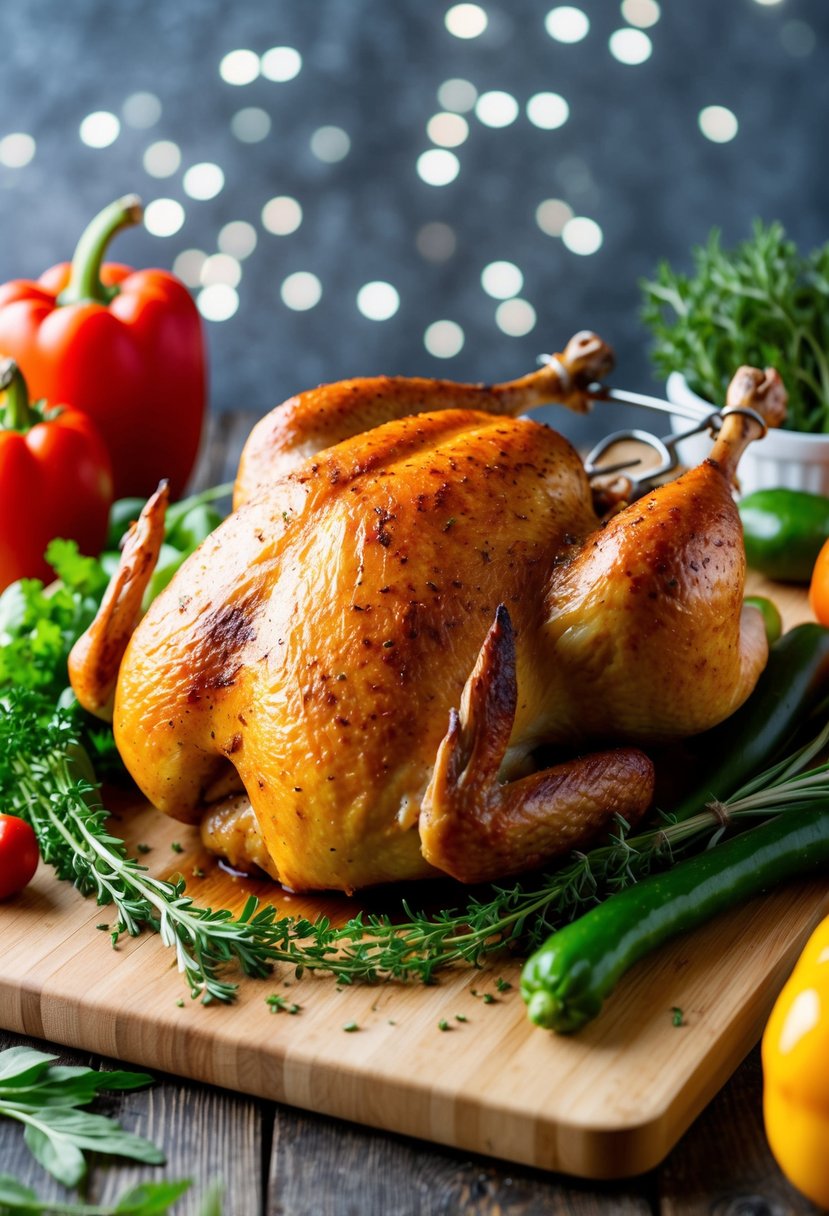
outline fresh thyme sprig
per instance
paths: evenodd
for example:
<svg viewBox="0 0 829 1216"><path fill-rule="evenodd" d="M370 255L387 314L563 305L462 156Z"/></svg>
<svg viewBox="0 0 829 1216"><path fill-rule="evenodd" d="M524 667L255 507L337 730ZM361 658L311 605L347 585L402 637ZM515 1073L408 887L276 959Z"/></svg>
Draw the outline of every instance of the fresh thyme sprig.
<svg viewBox="0 0 829 1216"><path fill-rule="evenodd" d="M661 825L631 837L626 821L618 819L611 843L574 856L561 867L534 881L524 880L510 887L493 886L489 898L471 899L465 907L432 915L414 912L404 903L405 921L375 916L355 918L336 931L325 922L303 926L304 932L314 936L316 953L338 951L335 958L309 959L306 941L283 943L300 971L303 967L333 970L339 983L386 978L432 980L436 972L452 965L480 966L487 957L508 949L525 953L536 949L550 933L614 892L629 886L684 856L716 845L728 827L745 819L768 817L800 808L829 795L829 764L807 769L812 760L829 745L829 723L812 741L721 803L704 808L697 815L677 823L664 814Z"/></svg>
<svg viewBox="0 0 829 1216"><path fill-rule="evenodd" d="M430 914L402 905L403 918L362 914L337 927L327 919L279 917L276 908L249 899L238 918L228 911L198 907L184 892L184 879L171 883L153 878L106 827L106 812L97 800L97 787L83 775L73 719L59 712L49 719L46 701L34 691L19 690L9 694L0 721L0 797L34 826L44 859L84 894L115 905L117 916L111 939L148 929L156 931L175 954L195 999L228 1002L236 995L236 984L221 977L228 964L235 964L247 975L263 977L275 963L332 974L340 984L396 979L431 983L439 970L455 965L480 966L487 957L506 950L526 953L590 906L690 853L715 845L728 827L746 818L769 817L829 796L829 764L806 768L829 743L829 724L811 743L758 777L725 802L712 804L679 823L666 814L657 826L633 836L624 820L617 820L611 842L573 856L559 868L540 877L491 887L486 896L469 898L461 907Z"/></svg>
<svg viewBox="0 0 829 1216"><path fill-rule="evenodd" d="M77 727L72 716L59 711L51 718L44 711L48 704L34 691L16 689L6 695L0 720L0 796L5 808L28 820L35 831L44 861L54 866L59 878L71 881L84 895L94 896L99 904L114 904L118 915L111 934L114 945L123 933L133 936L148 928L159 933L165 945L175 950L179 969L184 973L193 997L205 1002L233 1000L237 985L223 980L219 974L228 963L235 962L246 975L264 976L279 953L272 947L277 912L272 908L260 908L252 898L237 918L228 911L198 907L184 892L184 878L171 882L153 878L142 864L128 856L124 843L107 830L105 809L99 804L97 788L84 772L86 757L77 744Z"/></svg>

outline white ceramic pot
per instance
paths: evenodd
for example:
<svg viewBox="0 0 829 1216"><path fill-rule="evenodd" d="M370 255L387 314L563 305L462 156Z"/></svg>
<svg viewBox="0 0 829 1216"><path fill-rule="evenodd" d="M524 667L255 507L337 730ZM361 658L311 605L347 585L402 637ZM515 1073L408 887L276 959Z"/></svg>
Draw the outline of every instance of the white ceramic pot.
<svg viewBox="0 0 829 1216"><path fill-rule="evenodd" d="M740 490L744 495L759 489L781 486L829 496L829 434L812 434L772 428L766 437L749 445L740 462L739 470ZM683 374L674 371L668 378L666 389L667 398L672 404L714 408L690 388ZM705 432L687 439L677 447L680 460L685 465L696 465L710 453L711 439ZM680 434L694 425L687 419L671 416L671 426L674 434Z"/></svg>

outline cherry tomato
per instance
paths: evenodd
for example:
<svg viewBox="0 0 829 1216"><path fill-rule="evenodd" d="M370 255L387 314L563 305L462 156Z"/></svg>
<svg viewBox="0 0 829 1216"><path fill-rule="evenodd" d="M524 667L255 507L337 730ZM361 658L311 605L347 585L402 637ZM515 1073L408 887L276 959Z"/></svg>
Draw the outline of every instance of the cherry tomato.
<svg viewBox="0 0 829 1216"><path fill-rule="evenodd" d="M809 594L810 605L815 616L821 624L829 625L829 541L827 541L820 550L813 570Z"/></svg>
<svg viewBox="0 0 829 1216"><path fill-rule="evenodd" d="M5 899L23 890L33 877L38 864L39 852L35 833L29 824L19 817L0 813L0 899Z"/></svg>

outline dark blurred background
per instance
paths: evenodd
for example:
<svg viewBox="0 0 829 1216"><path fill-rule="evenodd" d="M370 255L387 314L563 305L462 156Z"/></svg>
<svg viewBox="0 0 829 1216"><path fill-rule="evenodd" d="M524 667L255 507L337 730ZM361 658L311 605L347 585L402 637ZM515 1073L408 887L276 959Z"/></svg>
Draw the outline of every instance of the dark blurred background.
<svg viewBox="0 0 829 1216"><path fill-rule="evenodd" d="M91 214L120 194L136 190L147 203L147 230L121 235L112 252L116 260L175 268L196 293L210 343L212 408L249 407L263 411L298 389L345 376L386 372L490 380L521 374L580 327L595 328L618 349L618 384L653 389L636 283L662 257L687 266L690 247L718 225L728 244L748 234L752 217L779 218L797 243L809 248L826 240L829 202L826 132L829 108L829 8L825 0L581 0L576 8L539 0L492 0L456 5L425 0L247 0L232 6L221 0L5 0L0 9L0 278L31 277L68 256ZM606 415L589 423L567 418L561 427L578 440L607 427Z"/></svg>

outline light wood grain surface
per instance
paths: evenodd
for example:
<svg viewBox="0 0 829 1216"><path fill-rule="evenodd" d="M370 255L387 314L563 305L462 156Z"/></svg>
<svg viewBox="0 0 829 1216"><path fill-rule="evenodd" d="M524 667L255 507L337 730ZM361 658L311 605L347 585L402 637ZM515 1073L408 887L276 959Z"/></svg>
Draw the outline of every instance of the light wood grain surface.
<svg viewBox="0 0 829 1216"><path fill-rule="evenodd" d="M330 978L310 975L297 982L287 969L265 982L244 981L237 1006L206 1009L188 999L184 987L158 937L127 938L114 953L99 926L107 916L42 867L30 889L1 912L3 949L0 959L0 1024L6 1028L291 1105L526 1164L599 1179L637 1174L660 1161L757 1040L773 998L806 937L828 904L823 881L790 885L668 946L633 970L610 1000L603 1015L574 1038L556 1037L529 1026L517 989L519 965L450 974L434 987L391 985L339 989ZM196 832L140 805L120 812L116 826L130 844L150 845L147 863L161 877L180 869L195 900L205 905L238 908L251 891L275 902L283 914L348 916L356 906L348 900L297 898L258 882L232 877L203 855ZM788 625L808 615L801 591L773 589ZM269 1013L264 997L279 990L303 1007L298 1016ZM685 1025L673 1027L671 1009L682 1008ZM501 995L495 985L500 975L513 986ZM360 1027L354 1034L342 1030L351 1021Z"/></svg>
<svg viewBox="0 0 829 1216"><path fill-rule="evenodd" d="M516 1169L341 1124L172 1078L148 1092L110 1100L173 1153L167 1175L188 1174L201 1183L218 1174L230 1181L230 1213L439 1212L702 1213L812 1212L779 1177L759 1131L759 1065L754 1055L658 1172L628 1184L571 1183L521 1167ZM338 1076L316 1086L309 1077L321 1049L317 1033L306 1050L289 1037L306 1038L307 1016L326 1031L333 1013L340 1024L351 1017L352 992L328 994L316 1007L322 981L312 981L315 997L294 1020L259 1008L262 995L280 984L251 985L237 1010L178 1008L179 984L154 941L133 942L113 956L102 933L88 931L105 914L53 886L46 893L36 889L15 930L51 931L69 917L72 927L50 945L2 931L16 977L3 985L0 1021L59 1043L83 1042L93 1049L158 1068L186 1053L194 1077L216 1076L236 1089L265 1087L272 1096L315 1097L321 1110L353 1104L364 1062L376 1068L389 1045L396 1056L400 1042L372 1032L381 1009L367 1008L365 1033L335 1036ZM706 1087L695 1077L683 1096L686 1123L721 1081L757 1033L795 939L804 934L824 898L818 888L779 894L779 913L766 904L773 930L769 936L756 904L729 922L728 942L697 933L655 960L657 973L682 977L699 960L723 964L720 980L702 986L698 1008L687 1005L688 1026L672 1028L669 1005L663 1007L671 1055L694 1056L681 1039L715 1041L709 1007L736 978L728 959L748 954L768 975L754 996L754 1028L726 1035L726 1050ZM437 990L454 1012L459 1000L470 1001L476 1032L460 1047L457 1033L441 1035L428 1016L407 1015L405 1066L412 1070L434 1057L434 1039L452 1040L438 1058L449 1074L476 1041L480 1067L509 1076L514 1094L489 1116L490 1137L483 1150L503 1158L503 1117L523 1101L522 1085L552 1093L546 1046L529 1064L523 1056L528 1033L546 1044L557 1042L519 1023L516 992L488 1008L469 995L468 986L451 984ZM486 1121L455 1099L455 1115L438 1112L454 1082L442 1081L404 1120L426 1111L434 1132L481 1128ZM663 1029L653 1006L663 998L651 988L651 1006L644 1015L645 1038L634 1035L625 1049L611 1034L594 1045L605 1065L631 1051L645 1064L636 1085L649 1089L648 1035ZM154 1176L151 1170L94 1168L91 1195L115 1195L126 1178ZM229 418L210 462L230 468L248 425ZM774 589L788 626L808 616L801 596ZM613 1000L622 1019L635 1012L638 971ZM371 1092L364 1108L380 1128L395 1127L387 1118L388 1097ZM13 1128L0 1125L0 1159L22 1161ZM281 1056L277 1070L240 1062L253 1040L259 1053ZM562 1153L567 1141L539 1134L532 1152ZM614 1119L634 1097L619 1080L612 1098ZM244 1034L212 1031L242 1015L247 1023ZM173 833L157 843L154 861L164 860L164 847L186 831L173 825ZM404 1098L425 1085L409 1073ZM142 998L137 1027L128 1017L137 995ZM198 1212L195 1195L181 1205L181 1214ZM159 873L187 860L170 854ZM393 988L391 998L409 1001L413 995ZM28 1168L44 1194L42 1170ZM75 903L72 912L62 907L65 894ZM180 1047L170 1045L186 1025ZM479 976L479 992L492 981ZM92 1001L97 1020L88 1022ZM132 824L140 838L141 818ZM126 1054L134 1042L140 1054Z"/></svg>

